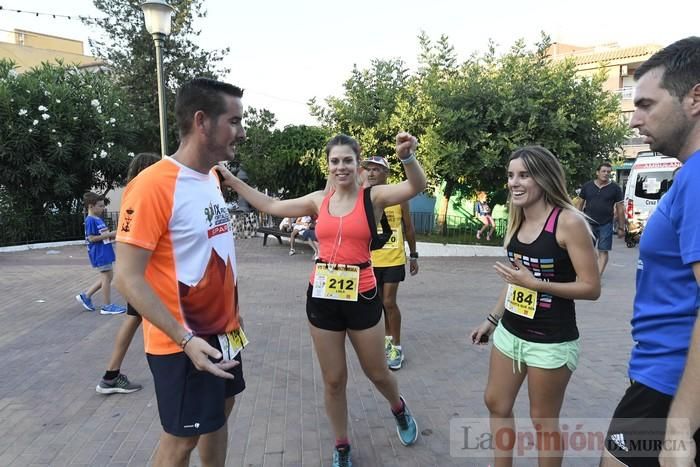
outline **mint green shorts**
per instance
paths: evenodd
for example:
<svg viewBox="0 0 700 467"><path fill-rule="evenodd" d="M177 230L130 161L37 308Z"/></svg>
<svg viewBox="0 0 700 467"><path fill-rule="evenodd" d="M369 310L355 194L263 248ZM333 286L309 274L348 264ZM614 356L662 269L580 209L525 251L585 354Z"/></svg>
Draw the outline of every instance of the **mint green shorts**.
<svg viewBox="0 0 700 467"><path fill-rule="evenodd" d="M514 335L499 324L493 334L493 343L498 350L513 361L513 369L515 374L517 362L517 372L521 371L521 363L534 368L550 369L556 369L566 365L572 373L577 368L580 348L578 340L560 343L537 343L524 340Z"/></svg>

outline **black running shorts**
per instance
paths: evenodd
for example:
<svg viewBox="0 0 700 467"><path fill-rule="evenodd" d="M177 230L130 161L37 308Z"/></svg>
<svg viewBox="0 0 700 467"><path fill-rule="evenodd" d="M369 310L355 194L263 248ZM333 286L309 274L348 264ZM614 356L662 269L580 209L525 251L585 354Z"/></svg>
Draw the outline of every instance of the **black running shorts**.
<svg viewBox="0 0 700 467"><path fill-rule="evenodd" d="M138 317L140 318L141 316L131 304L127 303L127 309L126 314L130 316Z"/></svg>
<svg viewBox="0 0 700 467"><path fill-rule="evenodd" d="M240 364L228 371L234 375L234 380L224 379L196 369L187 355L183 351L175 354L163 355L147 354L148 363L154 378L155 389L161 423L165 432L175 436L187 437L204 434L216 431L226 423L225 400L238 394L245 389L240 352L235 358ZM207 339L211 345L220 350L217 337Z"/></svg>
<svg viewBox="0 0 700 467"><path fill-rule="evenodd" d="M658 458L665 435L666 421L672 400L671 396L661 393L638 382L633 382L624 395L614 412L606 437L606 449L619 460L628 466L635 467L659 466ZM700 431L695 433L694 437L696 445L700 447ZM695 458L695 464L700 465L700 453Z"/></svg>
<svg viewBox="0 0 700 467"><path fill-rule="evenodd" d="M313 288L310 284L307 293L307 300L306 309L309 322L314 326L321 329L333 331L362 330L371 328L377 324L382 316L382 302L376 288L359 294L357 302L316 298L312 297Z"/></svg>
<svg viewBox="0 0 700 467"><path fill-rule="evenodd" d="M384 267L373 267L374 272L378 285L380 286L386 283L396 283L401 282L405 280L406 272L405 264L403 265Z"/></svg>

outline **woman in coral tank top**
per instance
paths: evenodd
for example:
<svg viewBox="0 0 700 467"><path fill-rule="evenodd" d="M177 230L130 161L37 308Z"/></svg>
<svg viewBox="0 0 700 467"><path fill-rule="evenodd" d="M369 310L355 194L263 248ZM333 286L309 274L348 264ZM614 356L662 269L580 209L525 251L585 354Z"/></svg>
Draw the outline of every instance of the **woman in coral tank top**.
<svg viewBox="0 0 700 467"><path fill-rule="evenodd" d="M235 177L223 166L219 167L225 185L234 189L259 211L282 217L317 215L316 233L319 243L319 259L311 274L306 307L312 337L323 376L326 408L336 440L333 461L334 466L351 466L347 422L347 404L346 395L347 373L345 349L345 338L349 337L365 373L390 404L396 423L400 442L405 445L413 445L418 435L417 425L398 389L397 381L387 367L384 351L384 325L382 321L382 306L371 265L370 246L372 235L368 224L363 201L364 189L359 182L360 152L358 143L348 135L338 135L329 141L326 148L329 169L327 190L314 192L296 199L278 200L269 197L250 187ZM416 138L406 132L396 136L396 152L405 169L407 180L399 184L374 186L370 193L375 218L378 222L385 208L409 200L425 188L426 177L414 154L417 144Z"/></svg>

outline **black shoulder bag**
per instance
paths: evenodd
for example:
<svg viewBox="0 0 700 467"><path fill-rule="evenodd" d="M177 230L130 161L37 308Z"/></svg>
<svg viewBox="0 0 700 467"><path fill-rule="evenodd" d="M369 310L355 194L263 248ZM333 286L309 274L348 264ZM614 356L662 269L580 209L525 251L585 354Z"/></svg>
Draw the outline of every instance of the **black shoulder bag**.
<svg viewBox="0 0 700 467"><path fill-rule="evenodd" d="M393 233L385 213L383 213L380 222L382 229L382 233L378 233L371 198L371 186L364 189L363 199L366 216L372 237L370 247L371 250L381 249L391 237Z"/></svg>

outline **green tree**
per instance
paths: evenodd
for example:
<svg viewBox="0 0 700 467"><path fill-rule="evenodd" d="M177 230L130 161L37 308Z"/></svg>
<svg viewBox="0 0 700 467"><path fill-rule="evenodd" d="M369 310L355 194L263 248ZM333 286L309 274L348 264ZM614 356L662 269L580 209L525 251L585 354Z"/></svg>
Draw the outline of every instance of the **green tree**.
<svg viewBox="0 0 700 467"><path fill-rule="evenodd" d="M78 208L78 201L84 192L93 189L103 193L123 182L130 159L131 143L137 129L133 111L125 93L111 81L111 77L103 73L84 73L72 66L44 64L19 75L14 70L14 63L0 59L0 164L4 168L0 172L1 202L0 209L6 222L12 219L26 219L58 212L75 212Z"/></svg>
<svg viewBox="0 0 700 467"><path fill-rule="evenodd" d="M90 45L94 54L106 59L118 83L127 90L130 100L135 108L140 109L138 116L141 130L131 146L134 151L160 151L158 101L155 50L152 38L146 31L140 6L142 0L93 0L95 7L106 15L101 19L85 19L88 24L100 27L104 32L105 40L90 40ZM176 92L183 83L195 77L206 77L215 78L229 72L221 66L221 61L229 48L210 51L201 49L194 41L201 32L193 27L195 19L206 17L202 0L169 0L176 12L172 20L172 31L164 45L164 78L166 90L169 154L175 151L178 141L174 115L174 107Z"/></svg>
<svg viewBox="0 0 700 467"><path fill-rule="evenodd" d="M441 60L443 45L433 46L424 42L424 55L430 59L424 66L429 71L420 76L423 93L426 98L425 107L435 123L431 128L424 153L426 163L444 184L445 204L456 188L468 194L483 190L495 193L498 200L505 200L504 170L510 153L517 147L530 144L540 144L555 152L564 167L571 190L589 177L600 158L606 158L618 151L628 132L620 118L618 97L601 89L605 78L602 72L590 78L578 76L573 61L553 62L548 55L549 38L545 35L532 51L521 41L516 42L507 53L498 57L492 43L485 54L473 56L457 67L439 75L445 79L435 79L435 70L446 69Z"/></svg>
<svg viewBox="0 0 700 467"><path fill-rule="evenodd" d="M395 135L406 128L395 117L397 106L408 99L409 72L402 60L382 60L376 59L371 61L370 69L360 70L355 66L344 84L344 94L340 97L330 97L325 100L325 105L319 104L315 97L309 103L311 114L320 120L331 133L345 133L357 139L361 147L364 156L379 155L398 162L395 155ZM393 164L396 176L400 174L398 164Z"/></svg>
<svg viewBox="0 0 700 467"><path fill-rule="evenodd" d="M618 96L601 90L605 77L602 72L592 77L578 77L573 61L553 62L547 54L550 42L546 35L530 50L523 41L516 42L507 53L499 56L492 42L484 54L474 54L460 64L453 46L445 35L433 42L425 33L418 37L420 49L418 70L410 76L401 62L374 60L368 70L355 69L345 83L343 96L326 98L326 108L322 107L314 100L310 101L311 112L332 130L348 132L359 139L364 149L383 155L389 155L391 139L398 130L408 130L419 138L420 143L417 154L427 173L430 185L442 188L441 213L445 214L451 197L457 192L469 196L480 190L490 192L494 202L505 201L505 167L510 153L517 147L530 144L541 144L553 151L562 161L572 190L592 173L599 159L611 156L618 151L628 132L620 118Z"/></svg>
<svg viewBox="0 0 700 467"><path fill-rule="evenodd" d="M329 133L324 128L302 125L291 125L281 129L274 128L276 121L274 114L264 109L248 108L245 115L247 142L240 147L236 165L243 167L249 178L249 183L283 198L297 197L325 187L324 150Z"/></svg>

